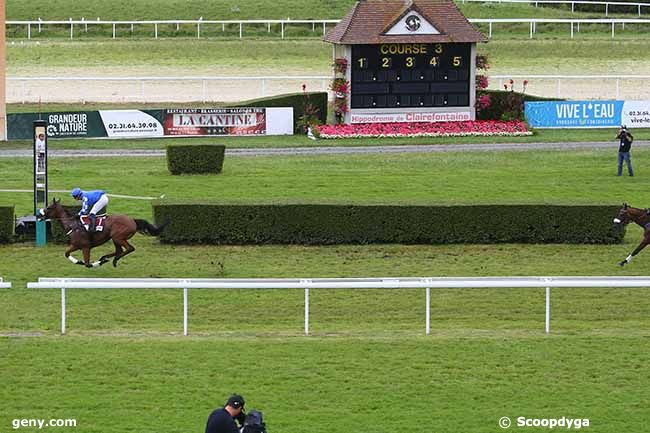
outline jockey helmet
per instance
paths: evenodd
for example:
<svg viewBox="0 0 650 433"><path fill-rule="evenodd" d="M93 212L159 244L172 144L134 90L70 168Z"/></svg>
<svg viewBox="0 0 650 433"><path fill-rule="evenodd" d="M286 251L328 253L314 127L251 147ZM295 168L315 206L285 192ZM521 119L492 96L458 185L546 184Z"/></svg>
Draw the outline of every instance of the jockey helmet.
<svg viewBox="0 0 650 433"><path fill-rule="evenodd" d="M71 191L71 195L74 199L75 198L79 197L82 193L82 191L80 188L76 187Z"/></svg>

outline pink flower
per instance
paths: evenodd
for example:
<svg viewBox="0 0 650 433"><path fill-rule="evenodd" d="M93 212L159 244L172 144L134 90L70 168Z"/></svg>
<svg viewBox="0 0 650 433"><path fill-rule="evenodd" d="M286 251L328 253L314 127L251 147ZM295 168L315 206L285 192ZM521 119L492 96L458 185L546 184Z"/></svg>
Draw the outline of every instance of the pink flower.
<svg viewBox="0 0 650 433"><path fill-rule="evenodd" d="M306 90L306 84L303 83L302 86L302 91L305 92Z"/></svg>

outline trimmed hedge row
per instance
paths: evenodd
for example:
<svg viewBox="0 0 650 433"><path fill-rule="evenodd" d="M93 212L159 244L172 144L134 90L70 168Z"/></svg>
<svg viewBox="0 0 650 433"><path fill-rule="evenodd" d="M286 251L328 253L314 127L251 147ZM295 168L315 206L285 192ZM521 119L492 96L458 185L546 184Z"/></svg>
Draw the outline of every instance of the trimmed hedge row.
<svg viewBox="0 0 650 433"><path fill-rule="evenodd" d="M238 102L235 106L238 108L249 107L293 107L293 112L294 132L299 133L303 133L299 129L298 121L304 113L305 95L308 95L310 103L318 108L318 118L321 124L327 123L328 105L328 92L306 92L306 94L300 93L295 93L269 97L246 101L242 102Z"/></svg>
<svg viewBox="0 0 650 433"><path fill-rule="evenodd" d="M14 241L15 227L15 211L14 206L0 206L0 243L8 243Z"/></svg>
<svg viewBox="0 0 650 433"><path fill-rule="evenodd" d="M222 172L225 152L225 145L191 145L170 145L166 146L166 153L168 169L172 175L189 174L200 174L211 173L216 174Z"/></svg>
<svg viewBox="0 0 650 433"><path fill-rule="evenodd" d="M199 243L214 244L358 244L381 243L420 244L482 243L575 243L602 244L622 242L624 231L613 227L611 220L618 210L618 206L487 205L479 206L383 206L295 204L283 205L157 204L153 207L155 220L159 223L169 218L171 222L161 236L161 242L185 244Z"/></svg>

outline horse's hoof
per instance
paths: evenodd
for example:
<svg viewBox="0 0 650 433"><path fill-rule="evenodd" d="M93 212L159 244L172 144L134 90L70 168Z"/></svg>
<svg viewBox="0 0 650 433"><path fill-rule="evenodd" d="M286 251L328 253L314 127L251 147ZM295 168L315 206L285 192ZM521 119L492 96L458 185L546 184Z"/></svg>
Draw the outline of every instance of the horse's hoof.
<svg viewBox="0 0 650 433"><path fill-rule="evenodd" d="M76 263L77 265L81 265L84 266L85 264L85 263L81 261L77 261Z"/></svg>
<svg viewBox="0 0 650 433"><path fill-rule="evenodd" d="M88 268L93 268L93 265L91 264L86 264L85 267Z"/></svg>
<svg viewBox="0 0 650 433"><path fill-rule="evenodd" d="M624 261L622 261L618 263L619 266L624 267L624 265L628 262Z"/></svg>

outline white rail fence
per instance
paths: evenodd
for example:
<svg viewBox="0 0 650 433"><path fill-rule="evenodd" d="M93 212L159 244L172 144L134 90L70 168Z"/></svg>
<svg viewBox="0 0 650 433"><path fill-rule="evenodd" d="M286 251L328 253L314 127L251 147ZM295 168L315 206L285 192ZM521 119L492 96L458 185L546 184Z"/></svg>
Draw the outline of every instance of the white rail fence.
<svg viewBox="0 0 650 433"><path fill-rule="evenodd" d="M539 4L552 4L571 5L571 9L572 13L575 12L575 6L580 4L589 5L604 5L605 7L604 11L606 16L608 16L610 11L610 7L615 6L632 6L637 8L638 16L641 16L642 11L642 7L650 7L650 3L620 2L592 1L554 0L462 0L463 4L467 2L494 3L521 3L533 5L537 8Z"/></svg>
<svg viewBox="0 0 650 433"><path fill-rule="evenodd" d="M309 290L322 289L425 289L425 333L430 335L431 313L431 289L492 288L518 288L545 289L545 332L550 333L550 288L650 288L650 277L494 277L472 278L467 277L453 278L321 278L286 279L158 279L144 278L140 279L64 278L39 278L39 282L29 282L27 287L31 289L61 289L61 333L66 334L66 289L183 289L183 335L188 335L188 319L189 289L304 289L304 333L309 336Z"/></svg>
<svg viewBox="0 0 650 433"><path fill-rule="evenodd" d="M117 21L109 20L70 20L58 20L6 21L8 26L25 26L27 39L33 39L35 31L38 34L42 33L44 26L64 26L69 29L69 38L74 39L76 33L88 33L90 26L112 26L112 38L117 39L120 34L133 34L136 26L153 26L152 37L159 39L159 30L161 26L174 28L179 31L181 25L196 27L195 34L198 39L205 35L207 29L220 31L225 34L226 26L239 28L239 38L244 38L244 25L251 26L264 27L268 33L272 33L272 26L280 26L280 38L285 38L286 26L291 25L311 26L313 34L319 28L319 34L325 35L328 25L334 25L338 23L339 19L320 20L167 20ZM572 39L575 33L580 32L580 25L591 24L603 24L607 29L611 28L611 37L614 38L616 24L624 31L626 24L650 24L650 20L622 18L610 19L569 19L515 18L511 19L503 18L484 18L468 20L474 24L488 24L488 37L492 37L494 24L528 24L530 38L537 34L537 24L568 24L569 33ZM168 35L174 36L174 32ZM7 33L12 36L11 32Z"/></svg>
<svg viewBox="0 0 650 433"><path fill-rule="evenodd" d="M0 288L10 288L12 287L11 282L3 282L3 278L0 277Z"/></svg>
<svg viewBox="0 0 650 433"><path fill-rule="evenodd" d="M83 103L88 102L208 102L212 101L233 102L287 93L300 92L304 83L308 91L327 91L331 76L305 76L251 76L213 77L205 76L169 77L8 77L6 93L8 103L59 102ZM525 92L539 96L572 99L650 99L650 89L647 85L650 75L562 75L515 74L511 75L490 75L490 88L501 90L510 79L515 80L515 90L521 91L524 79L529 81Z"/></svg>

